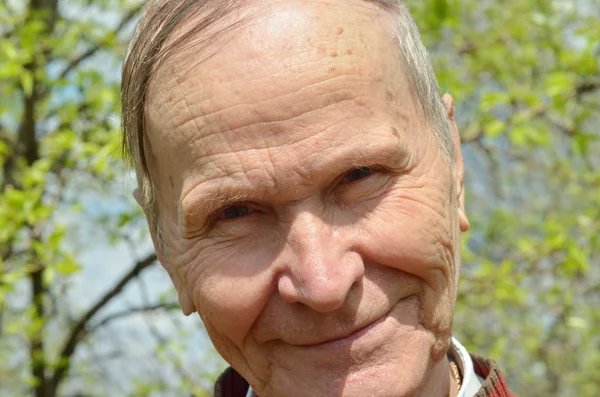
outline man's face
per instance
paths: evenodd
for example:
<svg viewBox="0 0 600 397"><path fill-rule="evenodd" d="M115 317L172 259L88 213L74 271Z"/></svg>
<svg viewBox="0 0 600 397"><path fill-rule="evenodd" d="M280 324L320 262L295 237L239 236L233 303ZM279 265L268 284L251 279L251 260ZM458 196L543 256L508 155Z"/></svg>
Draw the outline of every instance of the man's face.
<svg viewBox="0 0 600 397"><path fill-rule="evenodd" d="M459 233L467 224L459 204L461 169L449 166L434 135L417 110L417 102L398 59L391 34L384 27L389 17L377 16L377 9L363 2L320 2L284 2L259 9L252 22L231 33L227 40L200 53L192 51L161 69L153 79L147 113L152 174L157 184L161 223L166 250L162 260L182 295L189 295L219 353L250 382L260 396L394 396L413 392L428 378L431 368L448 350L459 265Z"/></svg>

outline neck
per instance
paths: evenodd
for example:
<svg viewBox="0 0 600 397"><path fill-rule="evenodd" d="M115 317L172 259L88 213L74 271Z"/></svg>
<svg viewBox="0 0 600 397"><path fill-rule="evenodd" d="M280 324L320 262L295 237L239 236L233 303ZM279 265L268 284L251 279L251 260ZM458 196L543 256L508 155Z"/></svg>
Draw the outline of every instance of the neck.
<svg viewBox="0 0 600 397"><path fill-rule="evenodd" d="M445 355L432 369L430 374L423 386L417 395L419 397L455 397L458 393L458 386L451 370L448 358Z"/></svg>

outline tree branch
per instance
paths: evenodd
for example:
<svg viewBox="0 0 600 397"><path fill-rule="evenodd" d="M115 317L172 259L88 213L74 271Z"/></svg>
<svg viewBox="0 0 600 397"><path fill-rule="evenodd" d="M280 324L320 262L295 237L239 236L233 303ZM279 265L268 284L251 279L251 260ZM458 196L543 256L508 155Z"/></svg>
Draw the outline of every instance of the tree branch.
<svg viewBox="0 0 600 397"><path fill-rule="evenodd" d="M598 78L594 80L591 79L587 81L581 82L581 83L577 85L575 93L577 99L578 99L582 96L588 93L590 93L598 89L600 89L600 76L598 76Z"/></svg>
<svg viewBox="0 0 600 397"><path fill-rule="evenodd" d="M163 303L152 305L137 307L132 308L115 313L105 317L99 322L93 325L87 333L92 333L99 328L107 325L113 321L125 317L132 315L132 314L149 312L161 309L170 310L178 309L180 307L178 303L172 302L168 303Z"/></svg>
<svg viewBox="0 0 600 397"><path fill-rule="evenodd" d="M45 342L41 330L35 333L29 338L31 363L31 369L32 375L40 382L36 385L35 392L36 397L42 397L46 395L47 386L46 379L46 374L47 370L45 352ZM44 296L46 293L46 289L43 284L43 275L45 270L44 266L40 266L39 270L32 272L30 276L32 295L31 299L35 313L35 317L36 321L46 321L46 308L44 302Z"/></svg>
<svg viewBox="0 0 600 397"><path fill-rule="evenodd" d="M100 42L93 46L89 48L84 52L78 56L72 59L69 63L61 73L59 79L61 79L67 76L69 72L76 68L80 63L92 56L104 46L105 42L101 40ZM131 21L136 14L141 10L142 4L134 7L125 15L111 34L115 34L121 31L126 24Z"/></svg>
<svg viewBox="0 0 600 397"><path fill-rule="evenodd" d="M181 363L176 354L174 354L169 347L168 342L158 329L155 324L146 317L144 319L151 334L156 340L159 346L163 346L168 357L175 371L181 378L183 380L192 385L195 384L194 377L189 374ZM149 299L149 295L147 286L143 280L139 278L138 283L140 290L141 299L144 304L148 305ZM175 328L181 328L177 324ZM173 316L170 321L174 322Z"/></svg>
<svg viewBox="0 0 600 397"><path fill-rule="evenodd" d="M70 365L69 360L75 351L79 343L86 334L86 328L91 319L114 298L119 295L127 284L138 276L144 270L155 263L156 259L156 255L152 253L136 263L128 273L110 290L98 300L98 302L89 309L72 328L60 353L59 358L65 365L58 367L52 376L51 387L51 395L56 395L57 390L60 383L68 372Z"/></svg>

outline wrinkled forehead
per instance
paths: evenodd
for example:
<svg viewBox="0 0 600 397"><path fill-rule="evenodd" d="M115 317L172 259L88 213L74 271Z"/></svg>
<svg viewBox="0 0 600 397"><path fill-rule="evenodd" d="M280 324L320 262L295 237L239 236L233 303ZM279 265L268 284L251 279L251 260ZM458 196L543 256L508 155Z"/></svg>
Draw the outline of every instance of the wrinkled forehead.
<svg viewBox="0 0 600 397"><path fill-rule="evenodd" d="M309 1L275 2L267 6L236 11L229 16L230 20L220 25L234 28L219 33L219 37L198 50L191 47L180 50L162 66L156 75L147 100L146 127L150 170L156 178L159 172L174 175L174 185L178 190L189 175L208 175L207 166L230 173L237 159L234 154L244 151L256 151L263 147L286 148L288 154L305 153L314 141L324 138L332 143L336 130L346 129L370 131L379 123L401 120L400 131L417 131L419 122L414 95L395 51L395 38L388 29L391 23L384 23L385 13L373 4L358 0L349 8L350 1L341 2ZM302 146L293 146L293 142L302 142ZM318 133L328 132L327 137Z"/></svg>
<svg viewBox="0 0 600 397"><path fill-rule="evenodd" d="M208 88L219 79L218 62L248 64L248 72L252 71L252 61L258 58L274 67L286 68L290 66L289 54L306 55L316 48L323 55L334 58L347 52L356 53L365 57L376 57L380 46L392 52L396 51L392 32L387 30L391 23L389 14L373 3L363 0L262 0L233 2L234 6L224 12L201 12L186 19L172 33L164 47L170 49L157 64L152 74L148 91L147 114L152 114L159 102L173 98L179 88L188 83L191 74L196 74L193 80L199 80L197 74L202 72L203 82L194 88L201 90L206 89L207 96L212 94ZM199 24L205 25L207 20L216 20L205 28L198 29ZM343 45L345 41L347 48L335 48L335 43ZM214 58L218 58L217 62L210 62ZM203 65L207 67L200 70Z"/></svg>

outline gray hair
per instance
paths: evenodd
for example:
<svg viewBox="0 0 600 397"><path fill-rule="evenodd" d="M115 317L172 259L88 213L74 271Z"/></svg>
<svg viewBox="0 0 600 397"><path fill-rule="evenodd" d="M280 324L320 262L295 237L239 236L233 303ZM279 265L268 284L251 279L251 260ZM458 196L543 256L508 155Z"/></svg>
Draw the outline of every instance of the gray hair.
<svg viewBox="0 0 600 397"><path fill-rule="evenodd" d="M149 172L144 123L147 93L152 75L160 64L169 54L198 33L206 30L216 22L222 19L241 6L241 0L150 0L144 8L140 22L137 26L123 66L121 95L122 105L123 153L136 172L139 188L138 199L148 215L151 228L157 228L157 218L156 189ZM363 0L378 5L389 13L393 19L393 26L401 60L416 94L420 109L433 130L448 161L452 163L454 156L453 140L446 112L439 93L437 81L426 49L422 42L418 29L407 7L402 0ZM171 37L174 30L191 17L200 15L199 22L175 39Z"/></svg>

